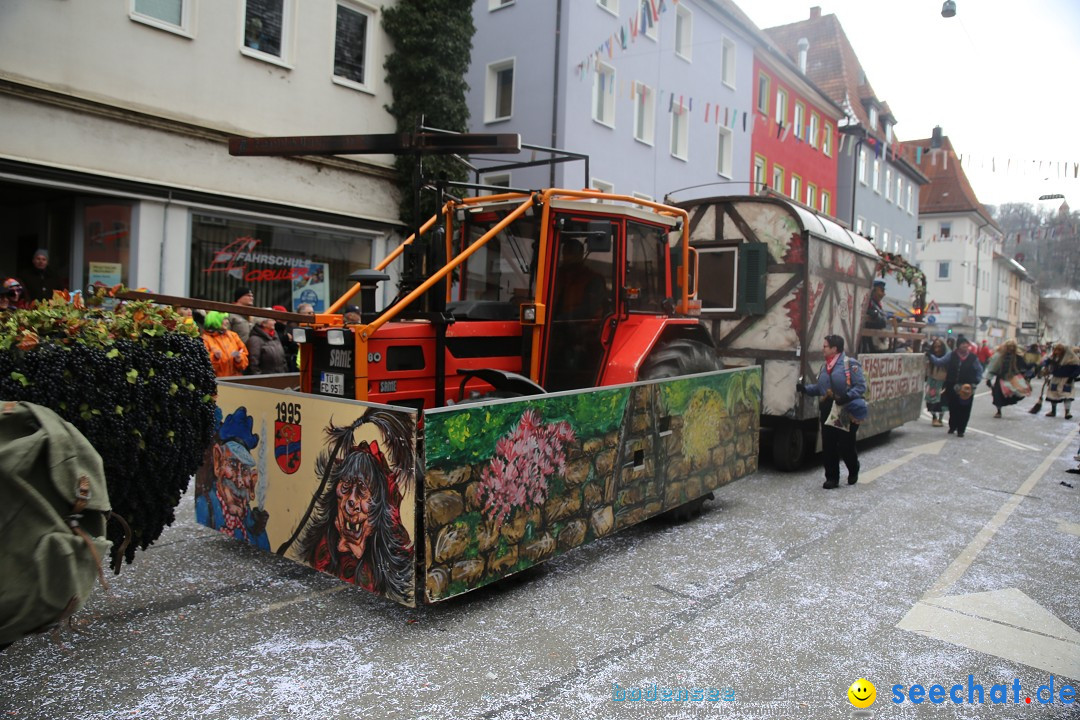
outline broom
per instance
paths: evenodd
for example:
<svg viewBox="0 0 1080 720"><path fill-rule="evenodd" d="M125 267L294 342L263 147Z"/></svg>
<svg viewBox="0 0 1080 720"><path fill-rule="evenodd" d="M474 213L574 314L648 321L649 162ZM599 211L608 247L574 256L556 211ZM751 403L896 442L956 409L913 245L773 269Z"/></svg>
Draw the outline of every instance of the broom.
<svg viewBox="0 0 1080 720"><path fill-rule="evenodd" d="M1036 414L1040 412L1047 384L1047 379L1044 380L1038 401L1035 404L1028 412L1031 414Z"/></svg>

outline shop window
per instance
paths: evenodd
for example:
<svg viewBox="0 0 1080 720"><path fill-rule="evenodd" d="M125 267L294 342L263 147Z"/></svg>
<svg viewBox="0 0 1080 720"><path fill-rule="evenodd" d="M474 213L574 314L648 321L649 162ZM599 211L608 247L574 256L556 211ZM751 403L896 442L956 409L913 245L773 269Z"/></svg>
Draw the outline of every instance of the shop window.
<svg viewBox="0 0 1080 720"><path fill-rule="evenodd" d="M256 306L267 307L278 304L294 310L301 303L309 301L319 313L349 288L347 277L352 271L371 267L373 237L346 231L333 231L211 215L192 214L191 259L189 293L193 297L229 303L236 288L246 286L253 290Z"/></svg>

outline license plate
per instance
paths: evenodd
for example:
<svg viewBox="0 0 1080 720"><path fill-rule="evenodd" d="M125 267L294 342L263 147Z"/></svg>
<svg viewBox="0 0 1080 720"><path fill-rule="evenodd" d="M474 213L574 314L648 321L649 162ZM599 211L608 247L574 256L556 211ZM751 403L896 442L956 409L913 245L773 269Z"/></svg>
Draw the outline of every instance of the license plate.
<svg viewBox="0 0 1080 720"><path fill-rule="evenodd" d="M338 373L322 372L320 379L320 393L325 394L344 396L344 374Z"/></svg>

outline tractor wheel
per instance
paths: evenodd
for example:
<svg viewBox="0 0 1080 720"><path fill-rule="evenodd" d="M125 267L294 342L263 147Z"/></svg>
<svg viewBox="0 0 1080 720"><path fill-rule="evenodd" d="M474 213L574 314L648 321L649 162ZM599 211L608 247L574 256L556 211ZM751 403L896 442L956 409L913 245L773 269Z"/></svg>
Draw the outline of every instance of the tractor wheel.
<svg viewBox="0 0 1080 720"><path fill-rule="evenodd" d="M806 452L807 439L803 430L798 424L791 422L783 422L772 431L772 454L775 468L784 471L795 471L802 465Z"/></svg>
<svg viewBox="0 0 1080 720"><path fill-rule="evenodd" d="M653 350L643 364L638 376L639 380L652 380L670 378L722 369L713 347L699 341L684 339L676 339L661 345Z"/></svg>

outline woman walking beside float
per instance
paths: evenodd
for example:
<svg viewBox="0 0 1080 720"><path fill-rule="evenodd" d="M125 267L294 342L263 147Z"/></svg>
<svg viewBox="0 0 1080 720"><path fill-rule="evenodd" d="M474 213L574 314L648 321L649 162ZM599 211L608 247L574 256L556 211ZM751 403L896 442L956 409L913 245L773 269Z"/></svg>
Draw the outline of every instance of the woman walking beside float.
<svg viewBox="0 0 1080 720"><path fill-rule="evenodd" d="M968 340L961 335L957 340L955 350L951 353L948 360L944 394L949 410L949 435L954 433L959 437L964 437L972 408L974 390L981 381L983 370Z"/></svg>
<svg viewBox="0 0 1080 720"><path fill-rule="evenodd" d="M994 418L1002 418L1002 407L1015 404L1030 394L1031 390L1025 378L1027 367L1015 341L1010 339L997 348L991 357L986 369L986 382L992 393L992 398L996 411Z"/></svg>
<svg viewBox="0 0 1080 720"><path fill-rule="evenodd" d="M940 427L944 424L942 419L944 414L943 395L949 357L949 351L943 339L936 338L927 352L925 378L925 387L924 396L927 410L932 414L932 427Z"/></svg>

